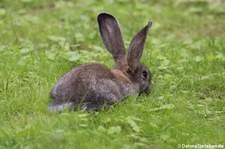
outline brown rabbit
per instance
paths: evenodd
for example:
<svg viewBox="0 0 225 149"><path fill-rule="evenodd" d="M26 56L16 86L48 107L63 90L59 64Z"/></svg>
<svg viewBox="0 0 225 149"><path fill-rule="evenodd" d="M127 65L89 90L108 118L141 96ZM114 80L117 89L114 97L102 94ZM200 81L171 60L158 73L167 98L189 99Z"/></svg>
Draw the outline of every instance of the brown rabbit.
<svg viewBox="0 0 225 149"><path fill-rule="evenodd" d="M152 21L149 21L147 25L133 37L129 47L128 53L126 56L125 48L120 29L119 25L117 21L112 15L106 13L102 13L98 15L97 19L102 40L104 44L108 50L112 55L115 61L115 66L111 71L105 66L101 64L94 63L84 64L77 67L73 69L60 78L56 85L54 87L51 93L51 102L49 106L49 111L62 111L64 108L72 110L76 108L79 104L87 110L99 110L103 104L104 105L109 106L115 103L120 102L127 96L131 96L137 94L139 95L144 92L149 93L150 92L151 76L149 69L140 62L142 54L148 31L152 24Z"/></svg>

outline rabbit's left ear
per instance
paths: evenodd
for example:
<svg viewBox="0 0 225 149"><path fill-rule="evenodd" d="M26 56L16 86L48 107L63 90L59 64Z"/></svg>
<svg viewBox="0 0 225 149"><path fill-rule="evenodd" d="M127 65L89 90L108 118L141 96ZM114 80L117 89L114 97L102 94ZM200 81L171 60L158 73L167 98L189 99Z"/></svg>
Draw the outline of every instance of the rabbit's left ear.
<svg viewBox="0 0 225 149"><path fill-rule="evenodd" d="M152 26L152 21L149 21L147 25L140 31L134 36L130 44L128 52L127 60L130 67L134 70L136 70L137 67L140 62L140 61L144 47L144 46L147 36L149 28Z"/></svg>
<svg viewBox="0 0 225 149"><path fill-rule="evenodd" d="M124 59L126 55L125 52L125 48L121 32L119 25L117 21L111 14L105 13L100 13L97 18L100 32L102 40L105 46L112 55L115 60L117 64L120 64Z"/></svg>

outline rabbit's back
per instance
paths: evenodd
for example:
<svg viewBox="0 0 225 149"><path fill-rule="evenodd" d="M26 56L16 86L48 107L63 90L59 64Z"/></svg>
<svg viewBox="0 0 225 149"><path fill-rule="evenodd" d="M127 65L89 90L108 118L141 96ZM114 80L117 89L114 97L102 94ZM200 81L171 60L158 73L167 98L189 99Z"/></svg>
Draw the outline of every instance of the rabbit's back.
<svg viewBox="0 0 225 149"><path fill-rule="evenodd" d="M135 89L131 87L129 80L125 80L122 75L120 78L117 71L110 71L105 65L92 63L91 64L87 64L79 66L67 73L62 77L60 79L54 87L51 93L52 102L50 106L58 106L64 103L69 103L75 106L80 103L85 103L92 107L97 105L101 105L105 103L105 104L110 105L121 100L123 98L129 94L135 93Z"/></svg>

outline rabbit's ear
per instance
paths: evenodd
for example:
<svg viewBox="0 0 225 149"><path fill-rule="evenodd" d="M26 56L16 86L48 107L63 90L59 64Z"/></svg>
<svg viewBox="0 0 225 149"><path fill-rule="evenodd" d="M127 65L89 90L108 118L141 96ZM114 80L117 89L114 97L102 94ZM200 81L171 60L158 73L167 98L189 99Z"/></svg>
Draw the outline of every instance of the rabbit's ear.
<svg viewBox="0 0 225 149"><path fill-rule="evenodd" d="M152 21L148 21L150 22L140 31L134 36L130 44L128 52L127 60L130 67L134 70L136 69L140 61L144 47L145 42L147 37L147 34L149 29L152 25Z"/></svg>
<svg viewBox="0 0 225 149"><path fill-rule="evenodd" d="M113 56L113 57L117 63L121 62L121 60L124 60L125 56L125 48L122 36L119 25L117 21L112 15L105 13L100 13L97 18L100 32L102 40L104 44L108 50Z"/></svg>

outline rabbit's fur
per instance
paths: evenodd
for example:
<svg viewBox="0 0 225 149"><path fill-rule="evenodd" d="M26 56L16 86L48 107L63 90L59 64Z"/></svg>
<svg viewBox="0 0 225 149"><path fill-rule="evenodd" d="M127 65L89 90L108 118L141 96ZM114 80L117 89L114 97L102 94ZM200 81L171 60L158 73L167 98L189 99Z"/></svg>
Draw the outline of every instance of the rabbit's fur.
<svg viewBox="0 0 225 149"><path fill-rule="evenodd" d="M105 66L101 64L94 63L84 64L77 67L73 69L60 78L59 80L52 90L51 95L51 102L49 106L49 111L62 111L64 108L73 110L78 106L76 105L81 105L84 109L89 110L99 110L103 104L104 105L109 106L115 103L122 101L126 96L130 96L143 93L150 93L151 74L148 68L143 65L140 61L148 31L152 24L152 20L140 31L134 36L130 44L129 50L126 56L125 48L120 29L119 25L117 21L112 15L106 13L102 13L98 15L97 21L98 19L99 30L104 44L108 50L112 55L115 61L115 66L111 71Z"/></svg>

